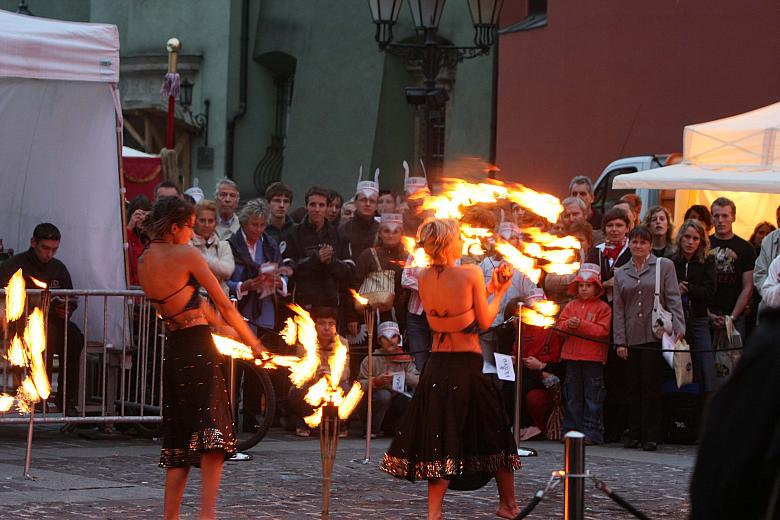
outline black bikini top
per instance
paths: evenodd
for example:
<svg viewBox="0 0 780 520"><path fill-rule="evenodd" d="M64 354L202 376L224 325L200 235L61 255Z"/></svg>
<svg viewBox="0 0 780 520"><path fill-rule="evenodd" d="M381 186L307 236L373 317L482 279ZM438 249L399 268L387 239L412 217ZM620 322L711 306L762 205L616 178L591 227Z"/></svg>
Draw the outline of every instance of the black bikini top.
<svg viewBox="0 0 780 520"><path fill-rule="evenodd" d="M201 304L201 298L199 292L200 285L191 273L186 283L181 287L162 299L158 299L146 298L149 302L159 305L163 305L171 298L176 295L187 287L193 287L193 292L189 300L185 304L181 311L171 315L161 317L165 321L169 321L173 318L187 311L199 309Z"/></svg>

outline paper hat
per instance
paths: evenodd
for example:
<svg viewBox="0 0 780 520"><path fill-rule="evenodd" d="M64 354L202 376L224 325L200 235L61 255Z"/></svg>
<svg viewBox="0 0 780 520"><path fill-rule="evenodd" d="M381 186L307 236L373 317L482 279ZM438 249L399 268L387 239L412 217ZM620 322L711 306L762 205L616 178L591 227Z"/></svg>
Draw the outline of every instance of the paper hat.
<svg viewBox="0 0 780 520"><path fill-rule="evenodd" d="M380 218L380 225L384 225L390 227L399 227L399 228L403 226L403 218L402 214L396 213L383 213Z"/></svg>
<svg viewBox="0 0 780 520"><path fill-rule="evenodd" d="M522 235L521 229L514 223L508 221L499 223L497 230L497 234L501 236L505 240L509 240L513 235L518 237Z"/></svg>
<svg viewBox="0 0 780 520"><path fill-rule="evenodd" d="M425 176L425 169L421 160L421 164L424 175L423 177L413 177L409 176L409 166L407 162L403 160L403 165L405 174L404 179L404 190L407 195L411 195L424 190L426 191L430 191L427 184L427 176Z"/></svg>
<svg viewBox="0 0 780 520"><path fill-rule="evenodd" d="M193 186L184 191L184 194L191 196L195 201L197 203L204 199L205 195L201 188L197 186Z"/></svg>
<svg viewBox="0 0 780 520"><path fill-rule="evenodd" d="M586 282L595 283L599 289L599 295L603 292L603 288L601 279L600 266L596 264L588 263L584 263L577 274L573 281L569 284L568 291L569 294L577 294L578 282Z"/></svg>
<svg viewBox="0 0 780 520"><path fill-rule="evenodd" d="M363 174L363 169L361 165L359 172L359 177L356 189L356 194L358 195L362 194L368 197L374 196L378 196L379 192L379 182L378 182L380 171L379 167L375 171L375 176L373 181L369 180L362 180Z"/></svg>
<svg viewBox="0 0 780 520"><path fill-rule="evenodd" d="M388 339L392 339L395 335L401 336L399 325L395 322L391 321L386 321L379 324L377 331L378 336L383 336Z"/></svg>

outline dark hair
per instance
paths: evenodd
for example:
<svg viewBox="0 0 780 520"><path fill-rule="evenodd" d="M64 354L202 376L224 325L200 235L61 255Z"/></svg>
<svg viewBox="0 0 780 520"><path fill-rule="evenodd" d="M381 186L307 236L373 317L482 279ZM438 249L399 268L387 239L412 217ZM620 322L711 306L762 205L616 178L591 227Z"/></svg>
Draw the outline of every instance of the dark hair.
<svg viewBox="0 0 780 520"><path fill-rule="evenodd" d="M629 232L628 237L629 242L635 238L639 238L648 242L652 243L652 235L650 230L647 226L643 225L637 226Z"/></svg>
<svg viewBox="0 0 780 520"><path fill-rule="evenodd" d="M34 229L32 238L37 241L42 240L50 240L61 241L61 234L59 229L53 224L48 222L38 224Z"/></svg>
<svg viewBox="0 0 780 520"><path fill-rule="evenodd" d="M320 307L313 307L310 312L312 319L315 320L330 318L338 321L339 311L337 307L318 306Z"/></svg>
<svg viewBox="0 0 780 520"><path fill-rule="evenodd" d="M160 188L173 188L177 191L177 195L181 195L181 191L178 186L174 183L170 181L166 180L164 180L156 185L154 191L155 196L157 196L157 194Z"/></svg>
<svg viewBox="0 0 780 520"><path fill-rule="evenodd" d="M344 203L344 198L337 191L333 190L328 190L330 191L330 195L328 199L328 204L330 205L335 199L339 199L342 206Z"/></svg>
<svg viewBox="0 0 780 520"><path fill-rule="evenodd" d="M634 193L624 194L620 199L620 201L624 201L629 202L630 206L632 206L635 212L640 211L643 205L643 201L639 196Z"/></svg>
<svg viewBox="0 0 780 520"><path fill-rule="evenodd" d="M590 223L586 222L578 222L571 223L566 232L569 235L574 235L579 234L584 235L590 244L593 245L593 229Z"/></svg>
<svg viewBox="0 0 780 520"><path fill-rule="evenodd" d="M139 194L130 201L127 207L127 219L129 220L132 215L136 210L141 209L145 211L150 211L152 208L152 204L148 198L144 194Z"/></svg>
<svg viewBox="0 0 780 520"><path fill-rule="evenodd" d="M711 207L712 209L716 206L721 207L730 207L732 210L732 215L736 217L736 204L732 200L725 197L719 197L712 202Z"/></svg>
<svg viewBox="0 0 780 520"><path fill-rule="evenodd" d="M397 196L394 191L387 189L380 189L378 193L378 197L380 197L384 195L389 195L393 196L394 200Z"/></svg>
<svg viewBox="0 0 780 520"><path fill-rule="evenodd" d="M761 227L766 226L770 227L770 232L776 230L776 226L771 223L767 221L763 221L758 223L755 227L748 241L753 245L753 243L758 232Z"/></svg>
<svg viewBox="0 0 780 520"><path fill-rule="evenodd" d="M613 207L604 215L602 223L602 230L606 232L606 226L608 222L615 220L621 220L625 223L627 227L630 226L630 221L628 216L625 211L619 208L615 208ZM626 201L625 202L630 203Z"/></svg>
<svg viewBox="0 0 780 520"><path fill-rule="evenodd" d="M710 209L703 205L697 205L693 205L687 209L684 215L684 220L688 220L692 218L691 215L692 213L696 213L705 224L706 226L705 232L709 231L713 225L713 221Z"/></svg>
<svg viewBox="0 0 780 520"><path fill-rule="evenodd" d="M151 212L147 216L144 225L153 238L161 238L165 233L169 232L173 224L184 226L190 219L195 214L193 205L178 197L170 197L161 197L154 205Z"/></svg>
<svg viewBox="0 0 780 520"><path fill-rule="evenodd" d="M265 192L265 199L270 202L273 197L280 196L285 196L289 198L292 203L293 197L293 193L291 189L286 184L277 181L273 183L268 186Z"/></svg>
<svg viewBox="0 0 780 520"><path fill-rule="evenodd" d="M328 205L331 201L332 191L326 188L316 185L309 188L305 195L305 205L308 206L310 196L315 195L321 196L325 198Z"/></svg>

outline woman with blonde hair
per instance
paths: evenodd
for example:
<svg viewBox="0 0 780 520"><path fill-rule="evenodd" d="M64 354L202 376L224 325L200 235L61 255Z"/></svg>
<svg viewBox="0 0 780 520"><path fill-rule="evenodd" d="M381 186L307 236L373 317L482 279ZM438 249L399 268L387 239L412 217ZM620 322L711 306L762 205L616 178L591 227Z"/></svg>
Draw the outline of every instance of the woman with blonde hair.
<svg viewBox="0 0 780 520"><path fill-rule="evenodd" d="M705 396L709 397L716 388L715 356L712 350L709 319L707 313L707 306L716 293L717 273L714 258L709 255L709 241L705 229L698 220L688 219L681 225L677 235L677 249L673 255L686 324L686 338L691 347L693 360L694 376Z"/></svg>
<svg viewBox="0 0 780 520"><path fill-rule="evenodd" d="M432 352L407 412L381 465L382 469L394 476L411 480L428 480L428 519L441 519L444 495L447 489L474 489L483 485L495 475L499 494L498 517L513 518L520 512L515 500L513 471L520 468L520 460L499 391L490 378L482 373L483 364L478 331L489 327L509 286L511 271L505 263L495 269L486 289L481 270L474 265L457 265L462 249L458 221L451 219L430 219L419 228L419 240L431 261L431 266L419 278L419 292L428 321L434 334ZM488 294L495 297L488 303Z"/></svg>
<svg viewBox="0 0 780 520"><path fill-rule="evenodd" d="M669 258L674 251L673 232L673 226L671 214L667 209L661 206L654 206L648 210L645 219L644 224L651 232L653 241L652 246L653 254L657 257L662 257Z"/></svg>
<svg viewBox="0 0 780 520"><path fill-rule="evenodd" d="M199 250L208 264L209 268L219 282L224 294L228 294L227 280L231 277L235 268L235 261L229 244L225 241L221 241L216 233L217 217L217 206L215 201L204 199L195 205L195 216L194 235L189 243Z"/></svg>

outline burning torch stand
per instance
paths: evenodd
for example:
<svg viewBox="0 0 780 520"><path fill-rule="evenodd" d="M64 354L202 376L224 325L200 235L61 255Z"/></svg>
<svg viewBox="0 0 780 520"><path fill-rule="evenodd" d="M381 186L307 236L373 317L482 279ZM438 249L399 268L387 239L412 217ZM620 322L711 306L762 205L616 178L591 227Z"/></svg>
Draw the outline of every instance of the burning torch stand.
<svg viewBox="0 0 780 520"><path fill-rule="evenodd" d="M27 440L23 478L29 480L36 480L36 478L30 474L31 458L31 453L34 428L35 402L31 404L28 426ZM44 324L48 324L48 315L51 299L51 294L47 285L42 293L41 308L44 318ZM8 334L6 326L5 340L7 345ZM46 405L46 400L42 400L44 409ZM45 335L47 331L45 330Z"/></svg>
<svg viewBox="0 0 780 520"><path fill-rule="evenodd" d="M330 402L323 406L322 415L322 420L320 426L320 441L322 468L322 518L329 518L329 512L331 477L336 455L339 436L339 422L338 408Z"/></svg>
<svg viewBox="0 0 780 520"><path fill-rule="evenodd" d="M371 305L365 306L365 318L368 336L368 387L366 397L367 401L366 424L366 432L365 455L363 460L356 459L355 461L364 464L370 464L370 458L371 437L372 427L372 408L373 380L373 342L375 322L375 312Z"/></svg>
<svg viewBox="0 0 780 520"><path fill-rule="evenodd" d="M235 399L235 359L231 356L228 357L229 367L229 399L231 414L235 410L236 414L238 414L238 408ZM233 461L249 461L253 459L253 456L242 452L237 452L228 460ZM237 309L237 299L232 297L229 299L233 305L233 307ZM234 424L237 429L238 427L238 422L234 419Z"/></svg>
<svg viewBox="0 0 780 520"><path fill-rule="evenodd" d="M517 317L518 321L517 330L517 348L515 372L515 386L514 429L514 437L518 451L518 455L524 457L537 456L536 450L530 448L520 447L521 425L522 397L523 371L523 365L522 361L523 357L523 322L522 318L523 302L519 302Z"/></svg>

